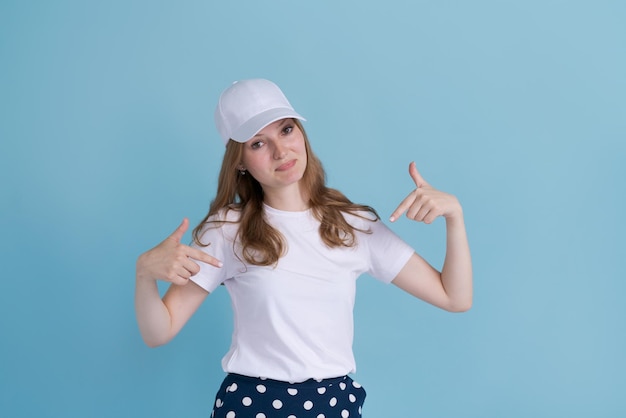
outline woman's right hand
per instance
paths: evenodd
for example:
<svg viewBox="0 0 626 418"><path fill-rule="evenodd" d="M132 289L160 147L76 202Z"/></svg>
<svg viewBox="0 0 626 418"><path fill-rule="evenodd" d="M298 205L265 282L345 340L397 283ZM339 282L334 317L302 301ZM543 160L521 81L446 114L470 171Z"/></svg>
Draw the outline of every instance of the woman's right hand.
<svg viewBox="0 0 626 418"><path fill-rule="evenodd" d="M158 245L150 250L140 255L137 261L136 270L137 280L161 280L173 283L179 285L184 285L188 283L189 279L200 271L200 267L194 260L200 261L218 267L222 267L221 261L207 254L201 250L185 245L180 242L188 228L189 222L187 218L184 218L181 224L174 232Z"/></svg>

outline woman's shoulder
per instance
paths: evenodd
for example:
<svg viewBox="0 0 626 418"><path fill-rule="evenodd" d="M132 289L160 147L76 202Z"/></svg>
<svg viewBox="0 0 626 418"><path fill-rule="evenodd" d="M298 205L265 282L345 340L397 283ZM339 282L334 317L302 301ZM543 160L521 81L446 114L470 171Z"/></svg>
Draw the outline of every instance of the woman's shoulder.
<svg viewBox="0 0 626 418"><path fill-rule="evenodd" d="M360 209L352 211L342 211L343 215L347 222L349 223L354 227L360 228L366 227L380 220L379 215L372 209Z"/></svg>
<svg viewBox="0 0 626 418"><path fill-rule="evenodd" d="M210 215L201 226L201 234L205 233L209 230L216 229L220 229L224 230L237 229L238 227L241 216L241 210L234 206L230 206L219 209L216 213Z"/></svg>
<svg viewBox="0 0 626 418"><path fill-rule="evenodd" d="M229 223L239 223L241 216L241 208L235 205L231 205L220 209L214 214L210 216L207 220L207 222L220 223L224 222Z"/></svg>

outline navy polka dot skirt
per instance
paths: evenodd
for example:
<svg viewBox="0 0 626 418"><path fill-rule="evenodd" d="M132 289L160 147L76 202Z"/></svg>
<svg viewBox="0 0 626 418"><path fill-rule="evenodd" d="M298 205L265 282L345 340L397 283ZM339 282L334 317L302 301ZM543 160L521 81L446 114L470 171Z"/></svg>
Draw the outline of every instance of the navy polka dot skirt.
<svg viewBox="0 0 626 418"><path fill-rule="evenodd" d="M348 376L319 380L310 379L300 383L291 383L268 379L255 378L234 374L228 374L222 384L217 394L211 418L357 418L362 416L362 408L366 395L364 388Z"/></svg>

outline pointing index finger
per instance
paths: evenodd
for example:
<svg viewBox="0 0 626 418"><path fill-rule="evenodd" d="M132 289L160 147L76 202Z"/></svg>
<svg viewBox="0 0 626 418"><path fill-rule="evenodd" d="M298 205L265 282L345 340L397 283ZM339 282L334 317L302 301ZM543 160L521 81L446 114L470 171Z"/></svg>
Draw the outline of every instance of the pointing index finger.
<svg viewBox="0 0 626 418"><path fill-rule="evenodd" d="M390 222L394 222L396 220L404 213L409 209L414 200L414 195L415 191L413 191L402 201L389 218Z"/></svg>
<svg viewBox="0 0 626 418"><path fill-rule="evenodd" d="M216 267L222 267L223 263L219 260L201 250L196 248L188 247L187 253L188 257L192 258L192 259L206 263Z"/></svg>

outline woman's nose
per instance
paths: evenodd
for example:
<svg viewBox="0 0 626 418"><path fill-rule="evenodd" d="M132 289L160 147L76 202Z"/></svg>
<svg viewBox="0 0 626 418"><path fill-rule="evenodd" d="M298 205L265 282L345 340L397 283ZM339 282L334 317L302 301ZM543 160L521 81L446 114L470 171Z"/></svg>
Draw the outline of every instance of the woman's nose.
<svg viewBox="0 0 626 418"><path fill-rule="evenodd" d="M278 143L275 143L274 147L273 154L274 159L280 160L280 159L284 158L286 154L286 150L283 146Z"/></svg>

